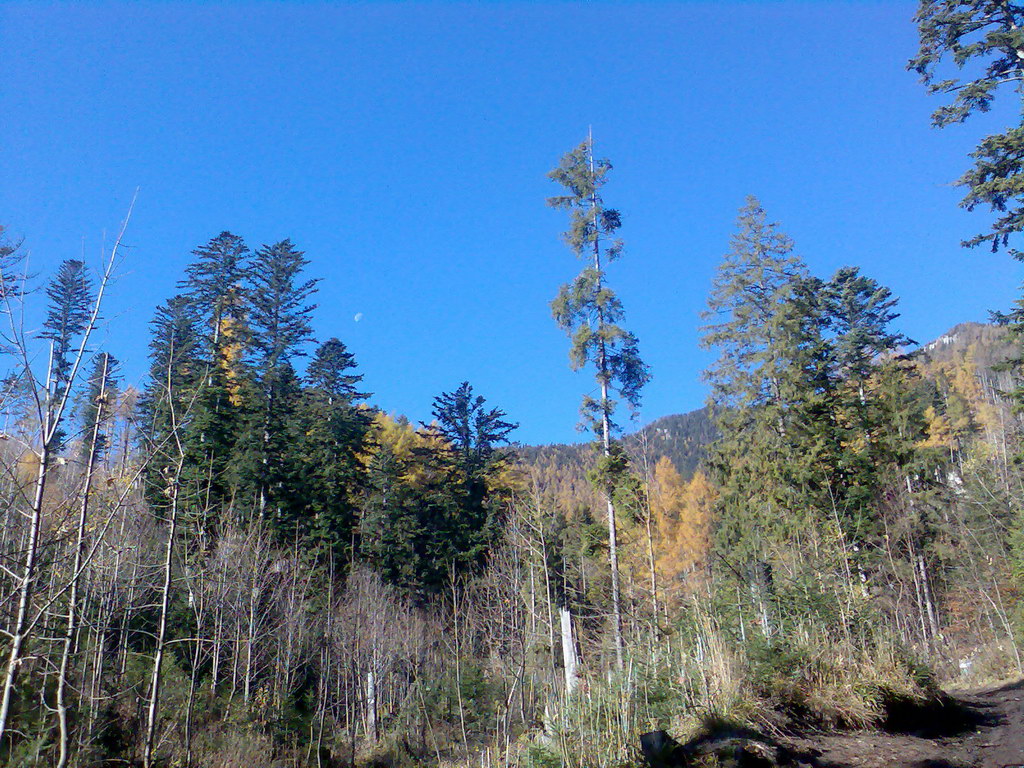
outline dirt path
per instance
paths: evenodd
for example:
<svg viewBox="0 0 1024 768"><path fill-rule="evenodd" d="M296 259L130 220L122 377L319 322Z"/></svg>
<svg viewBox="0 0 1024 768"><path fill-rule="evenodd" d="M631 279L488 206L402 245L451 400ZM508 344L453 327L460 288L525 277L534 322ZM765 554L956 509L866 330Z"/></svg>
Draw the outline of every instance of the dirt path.
<svg viewBox="0 0 1024 768"><path fill-rule="evenodd" d="M1003 768L1007 766L1024 766L1024 681L995 688L956 694L954 702L915 717L895 718L886 732L807 737L785 745L801 756L795 763L818 768Z"/></svg>

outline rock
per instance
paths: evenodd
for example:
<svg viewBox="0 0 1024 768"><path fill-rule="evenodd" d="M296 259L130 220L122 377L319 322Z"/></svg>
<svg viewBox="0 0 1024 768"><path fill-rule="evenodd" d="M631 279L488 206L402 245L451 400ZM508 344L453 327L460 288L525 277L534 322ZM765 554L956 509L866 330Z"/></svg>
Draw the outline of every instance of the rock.
<svg viewBox="0 0 1024 768"><path fill-rule="evenodd" d="M704 757L714 756L722 766L730 768L773 768L785 762L777 746L750 731L703 735L682 746L665 731L653 731L640 735L641 750L651 768L684 768Z"/></svg>
<svg viewBox="0 0 1024 768"><path fill-rule="evenodd" d="M685 765L686 754L682 746L663 730L658 730L642 734L640 738L641 751L652 768L680 768Z"/></svg>

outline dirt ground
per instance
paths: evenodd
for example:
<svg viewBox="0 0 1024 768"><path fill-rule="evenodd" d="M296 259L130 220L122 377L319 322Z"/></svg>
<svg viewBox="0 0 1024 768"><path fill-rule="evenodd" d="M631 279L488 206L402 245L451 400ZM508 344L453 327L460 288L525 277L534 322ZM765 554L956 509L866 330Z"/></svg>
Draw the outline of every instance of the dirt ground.
<svg viewBox="0 0 1024 768"><path fill-rule="evenodd" d="M999 687L955 694L952 700L924 713L919 712L902 717L897 712L887 725L885 732L810 736L784 741L783 745L796 755L795 765L822 768L1002 768L1009 766L1024 768L1024 681Z"/></svg>

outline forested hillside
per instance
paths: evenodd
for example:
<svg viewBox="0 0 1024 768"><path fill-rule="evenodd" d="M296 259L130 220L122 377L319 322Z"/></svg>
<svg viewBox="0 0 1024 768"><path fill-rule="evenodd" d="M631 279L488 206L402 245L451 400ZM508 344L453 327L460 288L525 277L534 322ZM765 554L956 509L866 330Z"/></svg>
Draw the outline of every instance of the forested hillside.
<svg viewBox="0 0 1024 768"><path fill-rule="evenodd" d="M45 302L45 322L37 334L12 325L5 390L3 571L7 668L0 719L9 764L263 765L271 754L290 765L406 764L465 760L495 764L619 764L635 755L637 732L660 726L684 733L712 717L753 725L770 712L789 726L865 727L882 722L893 702L927 702L941 678L995 679L1021 671L1019 645L1019 419L1013 407L1015 331L966 323L908 356L892 293L853 267L825 279L812 274L756 200L749 200L712 290L703 339L720 356L709 372L713 408L661 419L620 440L612 406L583 398L597 445L509 448L517 426L467 383L435 397L431 424L417 425L367 406L357 362L339 338L314 343L315 262L288 239L253 249L226 231L197 247L176 294L159 307L151 324L150 377L142 392L120 386L116 359L92 343L118 246L100 275L69 259L39 292L20 288L21 248L8 242L3 257L9 306ZM594 294L606 303L605 270L591 265L552 305L566 315L576 362L625 359L602 380L634 397L647 376L635 339L616 325L625 313L585 309ZM587 142L562 163L592 185ZM584 194L572 213L584 234L600 215ZM587 235L583 246L619 247Z"/></svg>
<svg viewBox="0 0 1024 768"><path fill-rule="evenodd" d="M687 480L693 476L716 435L715 429L706 409L702 408L687 413L664 416L641 429L622 438L623 447L637 468L645 466L651 471L661 458L666 458L680 475ZM595 492L587 476L594 463L594 447L586 443L533 446L515 446L514 453L530 474L563 508L592 505L595 499Z"/></svg>
<svg viewBox="0 0 1024 768"><path fill-rule="evenodd" d="M836 733L978 728L944 689L1019 680L1024 674L1024 298L987 324L963 323L921 347L902 329L898 296L856 264L824 274L753 195L740 208L706 297L698 342L709 353L707 406L626 432L654 376L617 288L632 263L623 213L614 205L613 167L587 135L550 170L547 206L563 218L564 282L541 305L578 376L584 445L522 446L505 407L464 380L431 398L429 423L414 423L375 400L333 314L317 306L327 254L308 253L285 235L257 246L245 233L215 230L194 248L148 325L147 374L140 388L125 385L104 325L116 275L130 259L131 209L98 269L75 257L37 274L27 243L0 236L0 412L0 763L12 766L285 767L516 766L523 768L630 768L643 765L847 765L821 760L813 741ZM939 126L988 110L998 83L1022 81L1022 9L1013 5L924 1L916 19L922 48L910 66L950 101L935 114ZM1018 175L1024 125L985 139L964 179L967 208L990 205L997 220L968 244L1009 250L1024 227ZM968 84L937 78L936 66L950 54L958 65L984 54L986 73ZM667 763L639 735L663 730L686 742ZM989 697L1010 713L1011 697Z"/></svg>
<svg viewBox="0 0 1024 768"><path fill-rule="evenodd" d="M959 406L972 413L986 411L983 397L993 402L1013 387L1012 378L1006 370L996 370L1015 353L1005 326L969 322L956 325L939 338L916 347L908 356L923 379L935 382L944 397L958 397L952 381L958 378L974 400L970 406ZM691 479L707 455L708 449L719 436L706 406L686 413L660 417L641 429L625 435L621 442L636 467L647 466L650 471L664 457L685 481ZM538 480L567 509L594 503L594 492L586 475L593 463L593 447L585 443L514 447L515 454Z"/></svg>

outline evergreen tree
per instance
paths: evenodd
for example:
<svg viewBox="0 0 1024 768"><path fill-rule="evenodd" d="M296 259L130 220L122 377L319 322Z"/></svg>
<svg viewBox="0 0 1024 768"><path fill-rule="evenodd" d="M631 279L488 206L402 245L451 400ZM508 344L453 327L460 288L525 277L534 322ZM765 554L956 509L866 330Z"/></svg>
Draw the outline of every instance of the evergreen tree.
<svg viewBox="0 0 1024 768"><path fill-rule="evenodd" d="M241 285L246 275L247 248L242 238L227 232L223 232L192 252L195 258L186 270L187 278L179 283L195 310L197 326L201 329L200 353L203 360L204 374L191 408L190 438L187 443L187 456L180 479L182 485L181 499L202 521L203 527L210 532L221 511L230 503L232 492L230 473L232 468L236 440L241 430L240 387L245 374L241 360L247 341L245 337L246 306Z"/></svg>
<svg viewBox="0 0 1024 768"><path fill-rule="evenodd" d="M474 394L470 382L463 382L454 392L443 393L434 399L432 414L436 420L431 429L441 438L440 450L435 450L434 460L447 467L445 485L459 511L447 535L456 545L456 556L470 566L478 564L497 535L497 518L503 498L497 477L505 463L506 456L499 446L508 442L508 437L519 425L504 420L506 413L498 408L487 408L485 398Z"/></svg>
<svg viewBox="0 0 1024 768"><path fill-rule="evenodd" d="M10 299L18 298L21 294L21 280L18 273L22 257L19 253L21 242L10 240L5 233L7 228L0 224L0 302L5 302Z"/></svg>
<svg viewBox="0 0 1024 768"><path fill-rule="evenodd" d="M356 366L354 357L340 340L332 338L319 346L306 372L307 387L303 392L296 415L297 427L297 445L296 494L303 502L291 524L328 548L336 558L345 561L349 558L356 527L359 498L364 486L364 468L360 459L367 447L368 435L372 419L370 410L359 405L368 395L356 389L363 376L354 373Z"/></svg>
<svg viewBox="0 0 1024 768"><path fill-rule="evenodd" d="M186 268L187 277L179 285L196 306L201 321L210 331L210 346L215 358L220 350L224 322L230 320L239 321L241 313L237 294L246 272L246 260L248 249L242 238L224 231L204 245L193 250L195 260Z"/></svg>
<svg viewBox="0 0 1024 768"><path fill-rule="evenodd" d="M359 383L364 376L351 373L356 367L354 355L348 351L343 342L336 338L331 338L319 346L308 366L305 377L309 387L318 392L332 405L336 402L351 405L370 396L358 391Z"/></svg>
<svg viewBox="0 0 1024 768"><path fill-rule="evenodd" d="M592 137L562 157L560 165L549 173L550 178L565 188L567 194L549 198L549 206L569 211L570 226L563 236L572 253L588 263L571 284L563 285L551 305L554 320L571 338L570 359L574 371L593 364L600 398L584 397L582 413L596 434L605 463L611 458L612 439L618 427L612 419L616 403L612 396L616 392L633 408L638 408L642 386L650 379L648 369L640 357L636 336L619 325L625 319L621 302L606 283L605 264L622 256L623 243L616 235L621 225L620 211L605 207L601 194L611 163L594 158ZM623 650L614 490L608 483L611 474L603 472L608 525L615 649L617 669L623 669Z"/></svg>
<svg viewBox="0 0 1024 768"><path fill-rule="evenodd" d="M106 430L93 428L108 422L114 412L118 399L119 361L108 353L102 352L95 357L92 370L88 379L84 399L79 414L82 437L80 453L83 457L92 456L94 461L100 461L108 447L108 438ZM92 442L95 433L95 444Z"/></svg>
<svg viewBox="0 0 1024 768"><path fill-rule="evenodd" d="M300 400L300 384L290 360L305 354L304 345L312 339L311 317L316 306L311 300L316 291L316 280L302 279L301 272L308 263L303 252L296 250L289 239L258 249L250 266L245 294L248 300L251 376L244 388L245 425L242 430L245 450L235 471L242 497L252 500L259 515L283 526L291 527L297 514L294 508L296 500L289 487L297 469L293 435L296 408Z"/></svg>
<svg viewBox="0 0 1024 768"><path fill-rule="evenodd" d="M317 305L311 301L316 292L317 279L302 279L301 273L309 263L302 251L296 250L291 241L286 239L270 246L264 246L257 251L248 271L248 283L246 293L249 304L249 324L251 331L251 353L257 368L262 374L305 354L304 345L312 340L311 316Z"/></svg>
<svg viewBox="0 0 1024 768"><path fill-rule="evenodd" d="M794 255L792 241L770 222L757 199L750 197L741 212L731 248L714 279L702 344L719 350L718 359L705 374L712 386L710 405L721 437L711 448L708 463L720 492L715 544L721 563L728 563L727 572L740 577L749 588L768 636L774 631L773 563L799 531L817 527L819 511L828 493L828 477L822 470L830 464L836 448L828 414L832 399L820 282L809 276L802 261Z"/></svg>
<svg viewBox="0 0 1024 768"><path fill-rule="evenodd" d="M367 470L368 490L359 526L361 554L386 581L413 593L425 594L441 579L432 567L428 570L427 558L429 537L424 529L421 505L413 488L404 478L407 471L406 463L390 445L384 444L371 457Z"/></svg>
<svg viewBox="0 0 1024 768"><path fill-rule="evenodd" d="M988 112L1000 86L1024 82L1024 6L1008 0L921 0L915 19L918 26L920 49L907 66L919 74L931 93L952 95L952 100L932 113L933 125L940 128L965 121L973 112ZM968 248L987 243L994 252L1009 245L1010 236L1024 229L1024 199L1020 179L1024 166L1024 121L1004 132L986 137L972 155L976 164L956 182L968 190L960 205L969 211L986 204L997 216L990 230L963 242ZM947 59L959 72L970 66L976 69L973 78L941 78L940 69ZM1019 260L1024 257L1019 250L1011 247L1010 254Z"/></svg>
<svg viewBox="0 0 1024 768"><path fill-rule="evenodd" d="M703 327L702 347L719 349L719 357L704 375L711 385L710 407L722 437L714 447L712 459L723 493L723 504L741 514L745 512L766 519L756 526L751 521L737 520L728 542L729 549L757 549L749 537L758 535L779 500L772 498L786 483L779 473L790 457L788 443L801 421L797 398L806 393L798 354L802 340L798 331L799 317L818 310L809 304L798 306L797 297L807 299L813 292L800 290L808 276L804 263L793 254L793 242L768 220L758 200L750 197L739 214L738 231L732 238L732 248L717 271L704 317L711 322Z"/></svg>
<svg viewBox="0 0 1024 768"><path fill-rule="evenodd" d="M86 265L81 260L64 260L48 286L46 292L49 303L41 337L52 342L50 367L51 391L48 395L51 413L56 411L66 395L74 363L72 347L88 326L94 296ZM62 446L65 438L64 431L58 428L54 433L54 447Z"/></svg>
<svg viewBox="0 0 1024 768"><path fill-rule="evenodd" d="M436 421L434 428L453 448L458 455L460 463L467 476L483 475L496 458L495 453L498 445L508 442L508 435L518 428L518 424L505 421L506 413L498 408L487 409L485 399L480 395L474 397L472 386L465 380L454 392L442 394L434 399L432 414Z"/></svg>
<svg viewBox="0 0 1024 768"><path fill-rule="evenodd" d="M886 476L897 466L902 466L914 451L904 444L896 446L887 435L893 415L878 399L885 396L876 386L882 367L888 366L887 375L894 379L910 375L910 369L896 357L900 349L914 342L889 326L900 316L895 310L897 301L889 289L860 274L856 268L846 267L839 270L823 288L822 295L827 315L831 386L834 396L831 424L836 433L835 445L836 453L829 469L831 502L849 540L862 552L865 542L878 542L882 533L878 526L877 504L880 491L891 478Z"/></svg>
<svg viewBox="0 0 1024 768"><path fill-rule="evenodd" d="M201 357L201 340L194 304L186 296L177 295L157 308L151 327L149 382L139 403L145 427L141 434L151 458L147 465L147 487L151 503L159 507L164 505L163 491L166 487L165 474L179 464L179 453L186 448L190 436L187 430L197 392L202 385L206 368Z"/></svg>

